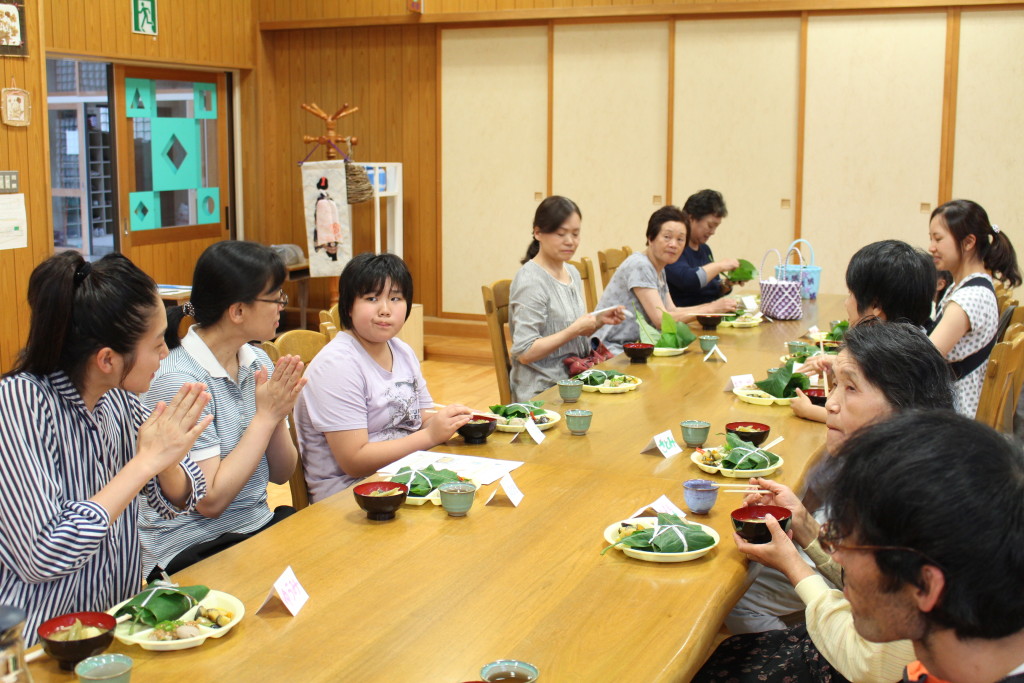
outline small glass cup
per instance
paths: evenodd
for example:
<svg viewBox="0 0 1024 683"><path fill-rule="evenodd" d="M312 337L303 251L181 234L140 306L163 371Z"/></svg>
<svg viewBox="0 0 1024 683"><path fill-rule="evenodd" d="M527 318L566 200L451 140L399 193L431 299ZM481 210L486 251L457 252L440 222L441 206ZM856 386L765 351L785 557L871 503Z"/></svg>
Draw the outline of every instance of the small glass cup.
<svg viewBox="0 0 1024 683"><path fill-rule="evenodd" d="M566 379L558 381L558 392L564 403L574 403L580 398L582 391L583 381L574 379Z"/></svg>
<svg viewBox="0 0 1024 683"><path fill-rule="evenodd" d="M711 351L717 344L719 340L719 337L715 335L703 335L699 337L699 342L701 350L706 353Z"/></svg>
<svg viewBox="0 0 1024 683"><path fill-rule="evenodd" d="M690 511L695 514L707 514L712 508L717 500L718 490L718 486L714 481L703 479L693 479L683 482L684 498L687 506Z"/></svg>
<svg viewBox="0 0 1024 683"><path fill-rule="evenodd" d="M469 482L447 482L438 487L439 494L442 506L447 511L449 516L460 517L466 515L474 503L477 487Z"/></svg>
<svg viewBox="0 0 1024 683"><path fill-rule="evenodd" d="M589 410L569 410L564 413L568 430L574 435L585 435L591 425L593 412Z"/></svg>
<svg viewBox="0 0 1024 683"><path fill-rule="evenodd" d="M75 668L75 673L81 683L128 683L131 678L131 672L134 661L126 655L114 653L116 654L106 654L90 657L78 663Z"/></svg>
<svg viewBox="0 0 1024 683"><path fill-rule="evenodd" d="M710 423L698 420L687 420L680 423L683 440L686 445L691 448L699 448L705 443L709 435Z"/></svg>

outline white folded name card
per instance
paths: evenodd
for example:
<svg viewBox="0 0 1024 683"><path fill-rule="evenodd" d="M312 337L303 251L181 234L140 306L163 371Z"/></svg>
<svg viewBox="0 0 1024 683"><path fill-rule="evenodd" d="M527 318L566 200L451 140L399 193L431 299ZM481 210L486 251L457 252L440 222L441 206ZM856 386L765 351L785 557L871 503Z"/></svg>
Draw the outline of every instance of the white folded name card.
<svg viewBox="0 0 1024 683"><path fill-rule="evenodd" d="M649 509L658 512L678 515L681 519L686 517L685 513L666 496L662 495L658 499L634 512L631 518L639 517L643 513Z"/></svg>
<svg viewBox="0 0 1024 683"><path fill-rule="evenodd" d="M507 474L499 480L499 485L501 489L516 508L525 496L518 487L510 474ZM495 488L484 504L485 505L491 502L499 490Z"/></svg>
<svg viewBox="0 0 1024 683"><path fill-rule="evenodd" d="M275 581L271 590L257 612L261 611L275 595L281 601L292 615L296 616L307 601L310 598L297 579L292 568L289 565L279 578Z"/></svg>
<svg viewBox="0 0 1024 683"><path fill-rule="evenodd" d="M656 448L664 457L669 457L683 451L675 440L670 429L654 436L641 451L642 453L650 451Z"/></svg>
<svg viewBox="0 0 1024 683"><path fill-rule="evenodd" d="M734 389L746 387L755 384L755 380L753 374L744 374L746 375L731 376L724 391L729 392L733 391Z"/></svg>

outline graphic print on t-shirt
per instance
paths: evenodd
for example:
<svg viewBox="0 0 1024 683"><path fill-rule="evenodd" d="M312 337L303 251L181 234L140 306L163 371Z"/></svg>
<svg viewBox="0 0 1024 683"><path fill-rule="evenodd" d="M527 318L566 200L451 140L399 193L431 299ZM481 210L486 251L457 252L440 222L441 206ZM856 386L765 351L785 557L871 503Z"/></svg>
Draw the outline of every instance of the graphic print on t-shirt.
<svg viewBox="0 0 1024 683"><path fill-rule="evenodd" d="M387 424L380 430L385 439L401 438L409 432L418 430L420 426L420 419L418 403L418 381L414 378L396 381L387 389L386 398L389 414Z"/></svg>

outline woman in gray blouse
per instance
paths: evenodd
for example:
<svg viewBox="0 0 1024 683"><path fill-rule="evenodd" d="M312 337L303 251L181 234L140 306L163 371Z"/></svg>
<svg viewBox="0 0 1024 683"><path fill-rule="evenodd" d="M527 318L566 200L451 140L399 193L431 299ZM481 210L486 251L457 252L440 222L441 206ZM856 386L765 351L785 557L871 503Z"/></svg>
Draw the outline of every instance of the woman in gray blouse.
<svg viewBox="0 0 1024 683"><path fill-rule="evenodd" d="M664 268L678 259L688 239L688 231L682 211L676 206L665 206L655 211L650 218L646 232L647 244L645 251L632 254L618 267L603 293L598 306L598 310L611 306L624 306L630 313L636 308L656 329L661 327L662 311L667 311L677 322L690 322L698 315L708 313L727 313L736 309L736 300L727 297L696 306L681 308L674 305L670 296ZM639 326L635 318L630 318L624 324L600 330L597 335L612 353L621 353L623 344L636 341L639 337Z"/></svg>
<svg viewBox="0 0 1024 683"><path fill-rule="evenodd" d="M573 355L583 357L591 354L590 336L604 325L616 325L624 320L625 310L620 306L597 315L587 314L584 304L581 278L576 268L567 263L574 255L580 244L581 212L572 200L558 195L544 199L536 210L533 225L533 240L512 283L510 294L509 319L513 345L511 350L512 364L510 379L513 400L524 402L568 376L562 360Z"/></svg>

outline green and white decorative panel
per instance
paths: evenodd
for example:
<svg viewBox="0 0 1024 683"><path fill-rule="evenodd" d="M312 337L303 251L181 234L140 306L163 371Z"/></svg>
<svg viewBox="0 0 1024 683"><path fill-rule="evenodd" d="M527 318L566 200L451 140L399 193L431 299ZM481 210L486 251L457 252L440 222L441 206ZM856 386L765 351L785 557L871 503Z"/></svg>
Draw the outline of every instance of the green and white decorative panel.
<svg viewBox="0 0 1024 683"><path fill-rule="evenodd" d="M196 82L194 85L194 117L197 119L213 119L217 118L217 93L216 84L210 83Z"/></svg>
<svg viewBox="0 0 1024 683"><path fill-rule="evenodd" d="M214 184L218 182L219 147L217 117L218 93L216 83L172 80L126 79L127 115L133 119L133 142L136 161L134 183L129 189L132 197L131 228L135 230L220 223L222 218L220 191Z"/></svg>
<svg viewBox="0 0 1024 683"><path fill-rule="evenodd" d="M219 188L201 188L197 190L197 205L198 223L203 224L218 223L220 220L220 211Z"/></svg>
<svg viewBox="0 0 1024 683"><path fill-rule="evenodd" d="M152 143L153 189L159 191L198 189L201 184L197 121L189 118L157 118L152 119Z"/></svg>
<svg viewBox="0 0 1024 683"><path fill-rule="evenodd" d="M146 117L152 117L156 114L155 104L154 81L147 79L125 78L125 87L126 114L129 118Z"/></svg>
<svg viewBox="0 0 1024 683"><path fill-rule="evenodd" d="M147 230L161 227L160 206L156 192L130 192L129 196L130 224L132 230Z"/></svg>

